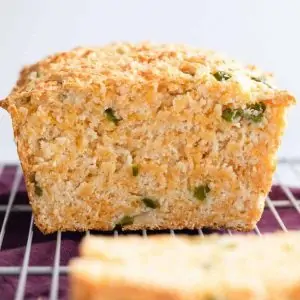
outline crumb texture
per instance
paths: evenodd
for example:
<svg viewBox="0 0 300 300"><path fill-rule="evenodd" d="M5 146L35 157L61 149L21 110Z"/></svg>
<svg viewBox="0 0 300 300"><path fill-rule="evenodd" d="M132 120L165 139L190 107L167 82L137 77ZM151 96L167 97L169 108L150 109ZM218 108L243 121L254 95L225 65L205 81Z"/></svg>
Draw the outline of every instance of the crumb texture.
<svg viewBox="0 0 300 300"><path fill-rule="evenodd" d="M270 75L252 66L245 67L234 61L213 52L177 45L130 44L120 43L100 48L77 48L69 52L59 53L23 69L19 81L7 99L0 104L8 110L12 117L15 137L37 226L46 233L62 230L112 229L116 226L126 229L172 229L210 227L216 228L223 227L244 230L252 229L261 216L265 197L269 190L275 165L274 159L284 127L285 109L294 102L293 95L274 86Z"/></svg>
<svg viewBox="0 0 300 300"><path fill-rule="evenodd" d="M239 235L222 237L218 236L186 238L165 236L144 238L140 237L119 237L118 239L92 236L84 239L81 245L81 256L72 260L70 264L71 299L76 300L86 299L121 300L159 299L180 300L291 300L300 299L300 266L294 263L300 260L300 236L299 232L268 234L262 237L251 235L243 236Z"/></svg>

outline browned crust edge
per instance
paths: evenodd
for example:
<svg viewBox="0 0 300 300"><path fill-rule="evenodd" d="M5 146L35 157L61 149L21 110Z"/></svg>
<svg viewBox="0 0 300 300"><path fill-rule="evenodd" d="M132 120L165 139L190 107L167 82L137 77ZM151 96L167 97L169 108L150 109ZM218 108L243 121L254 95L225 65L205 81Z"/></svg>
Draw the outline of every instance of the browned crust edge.
<svg viewBox="0 0 300 300"><path fill-rule="evenodd" d="M0 100L0 107L3 109L8 110L8 100L6 99L2 100Z"/></svg>

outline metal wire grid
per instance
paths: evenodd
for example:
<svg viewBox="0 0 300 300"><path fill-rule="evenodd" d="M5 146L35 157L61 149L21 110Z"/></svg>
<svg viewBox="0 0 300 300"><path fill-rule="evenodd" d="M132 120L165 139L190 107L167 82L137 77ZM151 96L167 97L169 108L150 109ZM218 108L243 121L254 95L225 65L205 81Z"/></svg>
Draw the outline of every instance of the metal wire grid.
<svg viewBox="0 0 300 300"><path fill-rule="evenodd" d="M62 233L58 232L56 236L56 246L53 265L45 266L30 266L29 263L33 237L33 217L31 216L27 240L24 253L22 266L0 266L0 275L11 275L18 276L18 284L15 296L15 300L20 300L24 298L27 277L31 275L47 275L52 277L49 295L49 299L52 300L58 299L59 277L61 275L66 275L68 272L68 267L60 264ZM285 199L273 201L268 195L266 202L266 210L270 211L275 219L281 230L287 232L288 228L278 211L279 208L292 208L298 215L300 222L300 200L297 200L290 188L285 184L283 182L279 171L275 176L275 180L285 194ZM0 205L0 212L4 213L4 217L0 233L0 251L1 251L6 231L7 223L12 212L31 212L31 209L29 205L14 205L14 201L22 178L22 172L20 167L18 165L13 181L7 205ZM300 188L300 159L298 160L281 160L278 165L288 167L297 179L299 184L296 186ZM260 226L259 225L254 228L254 233L258 235L262 235ZM143 230L140 234L145 238L151 233ZM205 236L203 230L199 229L195 233L201 236ZM0 165L0 178L5 166ZM113 234L117 239L119 232L114 230ZM176 235L174 230L170 230L170 234L175 237ZM227 229L226 233L231 235L235 233ZM90 234L88 231L86 234Z"/></svg>

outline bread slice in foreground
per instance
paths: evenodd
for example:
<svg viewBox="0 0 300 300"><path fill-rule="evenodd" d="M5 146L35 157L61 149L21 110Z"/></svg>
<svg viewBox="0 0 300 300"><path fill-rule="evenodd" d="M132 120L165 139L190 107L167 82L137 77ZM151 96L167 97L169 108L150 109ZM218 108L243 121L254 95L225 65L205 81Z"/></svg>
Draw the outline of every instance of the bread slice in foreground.
<svg viewBox="0 0 300 300"><path fill-rule="evenodd" d="M117 224L125 230L150 229L191 229L203 227L251 230L260 218L264 205L264 200L270 188L275 164L275 156L283 132L285 111L295 100L289 92L279 89L273 84L269 75L253 67L246 67L217 53L180 45L124 44L115 44L100 48L80 48L51 56L23 70L17 85L9 96L0 105L8 110L12 117L15 137L36 225L46 234L59 230L112 230Z"/></svg>
<svg viewBox="0 0 300 300"><path fill-rule="evenodd" d="M73 300L99 299L104 300L151 300L156 299L171 300L300 300L300 232L270 234L261 237L255 236L217 236L192 238L163 236L144 239L140 237L120 237L116 239L105 237L88 237L83 240L80 250L81 257L73 259L70 264L70 295Z"/></svg>

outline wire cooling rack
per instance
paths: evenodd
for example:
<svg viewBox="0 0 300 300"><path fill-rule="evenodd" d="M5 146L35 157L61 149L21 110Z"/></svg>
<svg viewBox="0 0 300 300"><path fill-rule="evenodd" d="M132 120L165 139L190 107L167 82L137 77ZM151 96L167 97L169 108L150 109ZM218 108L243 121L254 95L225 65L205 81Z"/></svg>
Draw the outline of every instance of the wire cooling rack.
<svg viewBox="0 0 300 300"><path fill-rule="evenodd" d="M12 297L17 300L30 299L30 289L33 285L42 283L41 278L48 279L46 295L37 299L48 299L52 300L64 298L61 294L60 288L65 287L67 283L66 279L68 271L68 260L77 254L76 250L72 252L66 245L73 242L73 249L77 249L78 244L84 235L89 233L60 233L44 236L35 227L25 188L20 166L0 165L0 220L1 224L0 239L0 280L0 292L3 288L1 284L8 283L15 287ZM300 229L300 159L280 161L274 179L274 185L269 195L266 199L266 204L263 216L253 232L258 235L279 230L285 231ZM115 231L106 233L92 232L94 234L112 235L116 237L120 234L139 234L146 238L148 235L160 233L145 230L140 232L126 233ZM191 231L167 231L173 236L183 234L204 235L213 231L202 229ZM39 246L49 245L46 255L39 252ZM232 235L234 231L220 231L220 233ZM11 259L11 254L14 250L18 254ZM47 259L35 261L40 255ZM36 278L34 282L29 284L30 278Z"/></svg>

